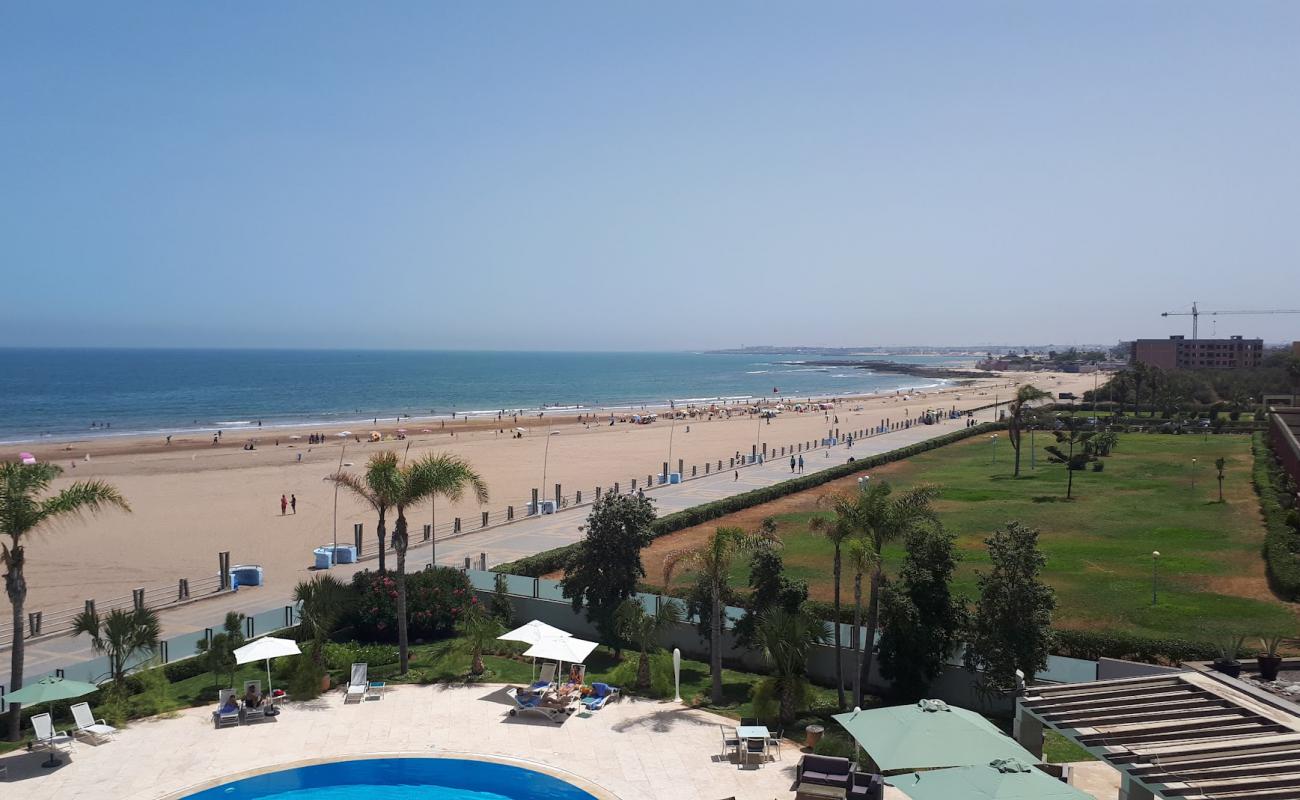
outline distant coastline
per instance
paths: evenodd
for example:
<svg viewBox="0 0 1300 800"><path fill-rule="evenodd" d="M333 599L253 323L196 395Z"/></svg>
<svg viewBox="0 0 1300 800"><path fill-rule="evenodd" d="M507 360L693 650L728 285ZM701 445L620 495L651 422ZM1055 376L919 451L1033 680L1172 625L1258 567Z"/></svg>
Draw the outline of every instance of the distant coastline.
<svg viewBox="0 0 1300 800"><path fill-rule="evenodd" d="M982 370L969 370L904 363L888 360L832 361L813 361L803 362L815 366L833 366L869 370L878 373L893 374L940 379L963 379L968 380L991 377L992 373Z"/></svg>

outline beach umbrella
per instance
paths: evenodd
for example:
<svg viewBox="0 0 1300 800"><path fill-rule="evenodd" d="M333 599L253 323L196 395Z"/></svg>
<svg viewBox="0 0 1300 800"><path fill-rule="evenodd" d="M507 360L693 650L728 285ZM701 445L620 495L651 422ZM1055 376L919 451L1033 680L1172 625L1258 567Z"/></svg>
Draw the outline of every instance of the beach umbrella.
<svg viewBox="0 0 1300 800"><path fill-rule="evenodd" d="M296 641L282 638L267 636L256 640L233 651L237 664L251 663L260 660L264 660L266 664L267 676L267 695L271 695L271 683L270 660L279 657L300 654L301 651Z"/></svg>
<svg viewBox="0 0 1300 800"><path fill-rule="evenodd" d="M842 713L833 717L856 740L880 771L889 772L983 765L995 760L1012 758L1034 764L1039 760L982 716L974 712L935 700L922 700L913 704Z"/></svg>
<svg viewBox="0 0 1300 800"><path fill-rule="evenodd" d="M32 465L37 463L35 456L28 452L20 452L20 460L23 465Z"/></svg>
<svg viewBox="0 0 1300 800"><path fill-rule="evenodd" d="M8 694L4 698L7 702L25 705L51 704L56 701L80 697L97 691L99 687L94 684L67 679L51 675ZM49 758L42 766L53 767L61 763L55 756L54 749L50 748Z"/></svg>
<svg viewBox="0 0 1300 800"><path fill-rule="evenodd" d="M523 655L537 659L557 661L561 667L563 663L582 663L599 644L567 635L556 637L544 637L530 647Z"/></svg>
<svg viewBox="0 0 1300 800"><path fill-rule="evenodd" d="M533 646L544 638L553 637L568 637L572 634L538 620L534 620L496 638L500 640L522 642ZM532 667L536 667L536 659L534 658Z"/></svg>
<svg viewBox="0 0 1300 800"><path fill-rule="evenodd" d="M934 770L891 776L888 783L913 800L945 800L958 797L970 800L1086 800L1091 796L1017 759L994 760L986 765Z"/></svg>
<svg viewBox="0 0 1300 800"><path fill-rule="evenodd" d="M292 440L300 440L302 437L299 435L291 435L289 438Z"/></svg>
<svg viewBox="0 0 1300 800"><path fill-rule="evenodd" d="M348 431L344 431L337 434L338 437L343 438L347 437L352 435L352 432Z"/></svg>

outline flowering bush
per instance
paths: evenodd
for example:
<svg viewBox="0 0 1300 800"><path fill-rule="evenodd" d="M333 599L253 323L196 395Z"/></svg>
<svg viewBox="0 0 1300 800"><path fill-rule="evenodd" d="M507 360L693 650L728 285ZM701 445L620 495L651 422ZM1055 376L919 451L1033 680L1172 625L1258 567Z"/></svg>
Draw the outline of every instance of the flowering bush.
<svg viewBox="0 0 1300 800"><path fill-rule="evenodd" d="M408 630L411 640L441 638L452 634L456 620L466 605L478 602L465 574L455 569L441 567L431 570L423 570L406 575ZM365 640L395 640L397 587L395 575L367 571L354 575L352 586L357 595L357 624Z"/></svg>

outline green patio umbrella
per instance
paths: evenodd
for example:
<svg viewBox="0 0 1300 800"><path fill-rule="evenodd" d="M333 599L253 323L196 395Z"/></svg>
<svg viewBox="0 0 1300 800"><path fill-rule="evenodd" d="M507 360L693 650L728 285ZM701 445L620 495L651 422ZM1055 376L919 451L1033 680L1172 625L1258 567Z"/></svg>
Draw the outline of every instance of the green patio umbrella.
<svg viewBox="0 0 1300 800"><path fill-rule="evenodd" d="M949 800L960 797L964 800L1090 800L1091 796L1017 759L994 760L986 765L943 769L890 776L887 782L913 800Z"/></svg>
<svg viewBox="0 0 1300 800"><path fill-rule="evenodd" d="M6 702L26 705L51 704L56 701L76 698L95 692L99 687L94 684L66 679L56 676L47 676L36 682L3 696ZM46 767L56 766L60 763L56 758L51 746L49 759L42 765Z"/></svg>
<svg viewBox="0 0 1300 800"><path fill-rule="evenodd" d="M979 714L935 700L922 700L915 704L836 714L834 718L853 737L880 771L886 773L903 771L984 765L999 759L1014 759L1033 764L1039 760Z"/></svg>

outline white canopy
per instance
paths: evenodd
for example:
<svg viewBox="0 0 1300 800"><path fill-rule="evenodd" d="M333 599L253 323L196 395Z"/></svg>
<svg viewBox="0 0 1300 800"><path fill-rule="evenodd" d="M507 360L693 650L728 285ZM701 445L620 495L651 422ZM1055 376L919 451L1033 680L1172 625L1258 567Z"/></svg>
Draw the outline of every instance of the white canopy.
<svg viewBox="0 0 1300 800"><path fill-rule="evenodd" d="M267 636L256 640L233 651L235 657L238 664L242 664L284 656L300 654L301 650L295 641L287 639Z"/></svg>
<svg viewBox="0 0 1300 800"><path fill-rule="evenodd" d="M569 636L543 638L527 650L523 655L536 658L571 663L581 663L597 647L598 643Z"/></svg>
<svg viewBox="0 0 1300 800"><path fill-rule="evenodd" d="M515 641L534 645L545 638L571 637L570 633L562 630L538 620L534 620L496 638L500 640Z"/></svg>

